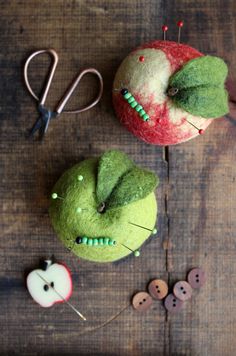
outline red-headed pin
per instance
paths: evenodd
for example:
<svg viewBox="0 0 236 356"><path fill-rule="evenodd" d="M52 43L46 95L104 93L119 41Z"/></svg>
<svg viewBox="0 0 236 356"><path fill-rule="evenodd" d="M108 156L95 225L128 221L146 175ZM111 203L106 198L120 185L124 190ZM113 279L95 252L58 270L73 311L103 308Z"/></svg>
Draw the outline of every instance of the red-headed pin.
<svg viewBox="0 0 236 356"><path fill-rule="evenodd" d="M163 35L163 39L165 42L166 38L166 33L168 30L168 26L167 25L163 25L162 27Z"/></svg>
<svg viewBox="0 0 236 356"><path fill-rule="evenodd" d="M201 135L205 132L204 131L203 129L200 129L195 125L186 119L187 122L196 129L197 129L199 134Z"/></svg>
<svg viewBox="0 0 236 356"><path fill-rule="evenodd" d="M179 28L178 33L178 43L180 43L181 31L182 26L183 28L184 22L181 20L177 22L178 30Z"/></svg>

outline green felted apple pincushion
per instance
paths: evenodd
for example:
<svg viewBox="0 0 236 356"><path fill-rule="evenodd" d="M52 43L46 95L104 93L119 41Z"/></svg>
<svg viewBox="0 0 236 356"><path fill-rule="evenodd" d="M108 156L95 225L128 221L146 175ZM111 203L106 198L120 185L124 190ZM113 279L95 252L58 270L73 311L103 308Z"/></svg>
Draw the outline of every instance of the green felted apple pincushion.
<svg viewBox="0 0 236 356"><path fill-rule="evenodd" d="M64 245L76 255L87 260L99 262L109 262L121 259L133 252L138 256L137 250L154 231L157 213L157 205L154 191L158 183L157 177L151 172L138 167L123 153L119 151L108 151L99 158L88 159L76 165L64 173L54 186L51 197L51 203L49 211L53 227Z"/></svg>

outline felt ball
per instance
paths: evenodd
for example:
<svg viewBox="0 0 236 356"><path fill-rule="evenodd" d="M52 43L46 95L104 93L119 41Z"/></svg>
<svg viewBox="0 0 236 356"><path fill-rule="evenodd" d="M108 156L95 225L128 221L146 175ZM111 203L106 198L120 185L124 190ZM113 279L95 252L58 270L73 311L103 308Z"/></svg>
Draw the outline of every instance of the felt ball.
<svg viewBox="0 0 236 356"><path fill-rule="evenodd" d="M204 131L212 121L212 117L207 119L201 116L193 115L179 107L175 105L171 97L167 94L170 77L179 70L188 62L193 59L203 56L199 51L187 45L169 41L155 41L144 45L131 52L122 62L115 76L113 88L113 102L116 113L121 122L136 136L148 143L159 145L171 145L187 141L200 135L198 128ZM134 109L130 104L120 93L124 86L143 110L136 111L137 105ZM140 57L145 57L145 63L140 62ZM149 116L147 121L143 120L145 114Z"/></svg>
<svg viewBox="0 0 236 356"><path fill-rule="evenodd" d="M53 192L58 192L58 194L63 196L63 200L55 199L51 199L51 204L49 210L51 221L55 231L59 238L68 249L77 256L90 261L103 262L110 262L118 260L132 253L129 249L125 248L122 243L134 251L138 250L151 233L155 225L157 213L157 204L154 192L152 192L142 199L134 201L128 204L105 210L100 212L96 196L97 175L99 159L94 158L85 160L66 171L59 179L53 188ZM76 243L76 239L78 239L86 237L86 244L82 243ZM131 224L132 223L151 229L150 231ZM78 180L79 175L83 176L83 185ZM78 215L77 211L78 207L83 207L82 211ZM109 244L111 238L115 243ZM91 244L96 238L96 243ZM90 246L90 239L94 239L92 240Z"/></svg>

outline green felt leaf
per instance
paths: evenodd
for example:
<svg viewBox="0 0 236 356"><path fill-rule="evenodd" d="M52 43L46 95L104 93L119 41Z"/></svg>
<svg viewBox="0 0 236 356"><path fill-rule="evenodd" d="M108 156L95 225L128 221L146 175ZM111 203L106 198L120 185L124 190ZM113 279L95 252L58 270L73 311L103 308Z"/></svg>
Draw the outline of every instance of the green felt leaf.
<svg viewBox="0 0 236 356"><path fill-rule="evenodd" d="M227 76L228 70L227 66L223 60L217 57L209 56L204 56L189 61L184 65L182 69L177 72L170 77L169 87L178 89L177 94L171 97L175 104L190 113L197 116L201 116L205 118L215 118L224 115L229 111L228 106L228 97L224 87L224 83Z"/></svg>
<svg viewBox="0 0 236 356"><path fill-rule="evenodd" d="M129 171L122 177L110 196L106 204L107 209L120 207L144 198L152 192L156 187L158 183L157 177L152 172L138 168L139 167L135 167Z"/></svg>
<svg viewBox="0 0 236 356"><path fill-rule="evenodd" d="M179 89L185 89L194 87L207 85L216 86L223 85L227 76L228 70L226 63L220 58L212 56L202 56L189 61L183 66L181 70L177 71L170 79L170 86L176 87Z"/></svg>
<svg viewBox="0 0 236 356"><path fill-rule="evenodd" d="M99 161L98 168L97 182L96 191L97 200L99 204L106 201L110 195L121 177L134 166L134 163L130 160L128 156L122 152L115 150L111 150L104 153L101 157Z"/></svg>
<svg viewBox="0 0 236 356"><path fill-rule="evenodd" d="M186 111L191 113L193 115L200 116L204 118L215 118L220 117L224 115L228 112L228 95L225 89L220 88L216 87L206 86L200 86L192 89L190 94L190 89L180 90L173 99L177 106L179 106Z"/></svg>

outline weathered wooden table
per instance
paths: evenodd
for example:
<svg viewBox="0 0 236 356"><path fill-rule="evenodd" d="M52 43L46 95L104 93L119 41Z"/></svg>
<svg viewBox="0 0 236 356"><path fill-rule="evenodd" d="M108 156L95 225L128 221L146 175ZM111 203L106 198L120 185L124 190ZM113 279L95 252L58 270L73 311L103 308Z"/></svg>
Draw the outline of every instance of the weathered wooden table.
<svg viewBox="0 0 236 356"><path fill-rule="evenodd" d="M206 53L222 56L229 65L231 75L235 74L236 58L236 6L234 0L167 1L163 0L134 1L65 0L17 1L1 1L1 150L1 162L3 169L1 192L2 201L0 279L0 322L1 328L0 355L208 355L236 355L236 329L236 195L235 184L236 130L235 121L223 118L215 121L203 136L184 144L167 148L155 147L139 141L122 127L114 115L111 100L111 86L116 69L123 58L136 46L145 41L161 37L161 26L165 21L169 26L168 39L177 39L177 19L186 20L181 39ZM150 239L140 258L131 257L114 264L95 264L80 260L68 253L53 232L48 216L49 194L53 184L63 171L85 157L98 155L108 148L121 148L140 164L156 171L161 181L157 194L159 204L158 237ZM44 142L29 141L25 137L26 129L31 126L37 115L34 104L23 86L22 73L23 62L31 50L53 46L59 52L60 60L50 96L51 105L56 101L78 69L93 66L100 70L105 80L105 88L102 102L90 111L79 115L65 116L52 122ZM39 257L49 257L52 253L70 267L73 273L74 291L71 301L87 316L88 322L83 322L64 304L45 310L33 303L24 286L24 271L37 265ZM171 283L186 276L186 271L193 266L202 266L208 274L207 284L178 315L167 315L161 303L156 302L148 313L139 314L129 306L119 315L120 311L128 305L134 292L145 289L151 278L160 277ZM85 79L71 105L84 102L92 96L91 85L96 82ZM32 69L32 80L38 90L42 83L44 63L39 61ZM169 241L169 249L163 249L163 244ZM115 318L107 325L101 326L111 318Z"/></svg>

